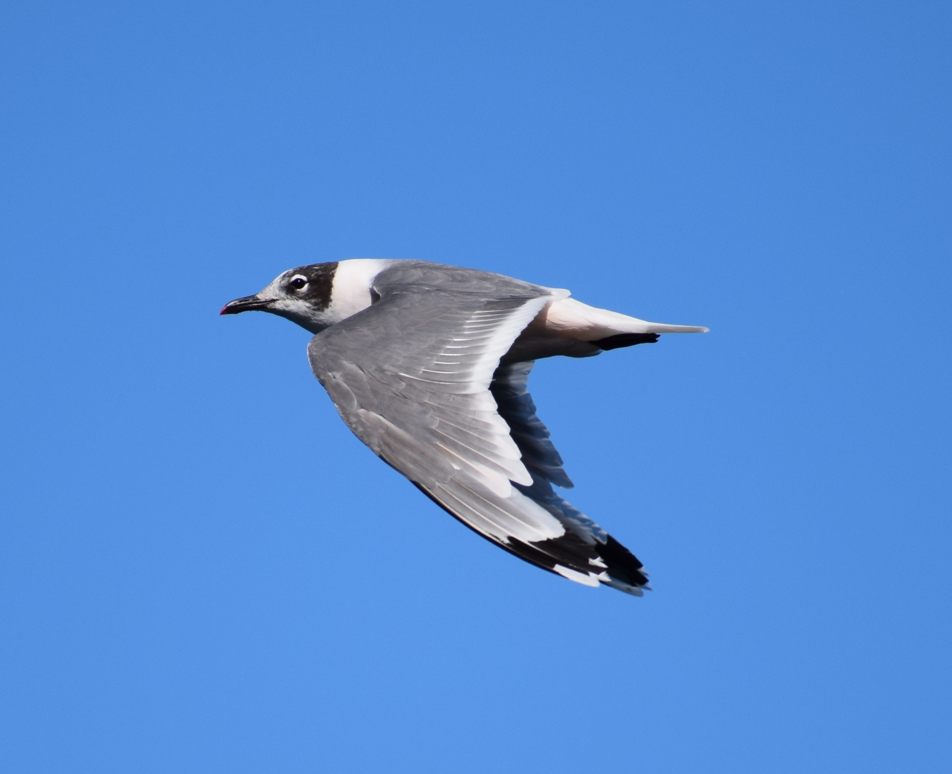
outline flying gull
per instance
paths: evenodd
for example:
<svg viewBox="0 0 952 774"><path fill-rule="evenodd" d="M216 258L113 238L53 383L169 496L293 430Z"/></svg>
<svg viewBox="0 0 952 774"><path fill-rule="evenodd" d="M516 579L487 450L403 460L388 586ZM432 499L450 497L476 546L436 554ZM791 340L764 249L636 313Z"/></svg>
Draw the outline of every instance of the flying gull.
<svg viewBox="0 0 952 774"><path fill-rule="evenodd" d="M494 544L541 568L588 586L604 584L639 597L649 581L641 563L632 553L553 490L573 486L526 387L535 360L552 356L587 357L608 350L657 341L661 333L707 332L707 328L654 323L586 305L571 298L569 291L541 286L496 274L415 260L355 259L300 267L283 272L260 293L231 301L220 311L224 316L257 309L287 318L315 334L308 345L309 364L349 427L362 441L443 509Z"/></svg>

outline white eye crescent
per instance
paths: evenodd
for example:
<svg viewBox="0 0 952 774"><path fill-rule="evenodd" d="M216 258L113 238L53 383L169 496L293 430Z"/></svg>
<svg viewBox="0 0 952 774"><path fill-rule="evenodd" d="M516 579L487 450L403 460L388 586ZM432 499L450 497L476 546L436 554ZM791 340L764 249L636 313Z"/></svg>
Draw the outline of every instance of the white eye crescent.
<svg viewBox="0 0 952 774"><path fill-rule="evenodd" d="M296 290L303 290L308 284L308 279L304 276L300 274L296 274L290 279L288 283L290 287Z"/></svg>

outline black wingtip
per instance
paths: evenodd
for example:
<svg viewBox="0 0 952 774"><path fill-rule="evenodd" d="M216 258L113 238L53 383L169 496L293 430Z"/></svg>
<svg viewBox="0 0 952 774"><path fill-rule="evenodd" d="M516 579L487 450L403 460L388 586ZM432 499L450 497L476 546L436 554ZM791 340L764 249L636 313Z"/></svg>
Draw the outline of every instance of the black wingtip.
<svg viewBox="0 0 952 774"><path fill-rule="evenodd" d="M637 345L647 343L656 343L659 339L659 334L653 333L623 333L590 342L603 350L609 350Z"/></svg>
<svg viewBox="0 0 952 774"><path fill-rule="evenodd" d="M631 586L640 587L645 587L648 583L647 575L643 572L643 564L624 546L609 535L604 544L598 546L598 553L608 566L608 575L612 578Z"/></svg>
<svg viewBox="0 0 952 774"><path fill-rule="evenodd" d="M536 542L525 542L511 536L506 543L482 533L451 510L416 481L410 482L429 499L468 528L519 558L551 573L569 577L556 568L560 567L585 575L596 576L603 572L609 577L610 581L599 579L604 584L640 597L644 589L650 590L647 575L642 571L643 565L627 548L607 534L603 543L600 538L590 542L569 530L559 537ZM600 571L592 562L600 558L605 568Z"/></svg>

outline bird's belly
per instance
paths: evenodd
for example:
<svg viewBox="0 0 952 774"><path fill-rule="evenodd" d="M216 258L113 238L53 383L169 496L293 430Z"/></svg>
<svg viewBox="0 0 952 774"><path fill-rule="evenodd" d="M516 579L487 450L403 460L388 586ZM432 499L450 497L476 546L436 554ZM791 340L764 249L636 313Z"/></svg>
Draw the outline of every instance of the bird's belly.
<svg viewBox="0 0 952 774"><path fill-rule="evenodd" d="M588 342L575 339L550 336L539 336L527 330L519 336L501 360L502 364L531 361L553 356L586 357L596 355L601 351L599 347Z"/></svg>
<svg viewBox="0 0 952 774"><path fill-rule="evenodd" d="M555 356L586 357L594 355L602 350L591 342L629 330L632 323L640 322L624 315L588 306L570 298L561 298L549 302L526 328L503 358L502 362L519 362Z"/></svg>

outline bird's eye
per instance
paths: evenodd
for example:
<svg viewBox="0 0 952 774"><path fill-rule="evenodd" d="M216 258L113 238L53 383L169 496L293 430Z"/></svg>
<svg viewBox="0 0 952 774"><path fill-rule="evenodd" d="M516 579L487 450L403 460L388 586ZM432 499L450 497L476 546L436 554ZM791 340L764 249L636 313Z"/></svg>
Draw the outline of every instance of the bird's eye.
<svg viewBox="0 0 952 774"><path fill-rule="evenodd" d="M302 290L307 286L308 282L307 278L302 275L296 275L289 280L289 284L293 289L298 290Z"/></svg>

